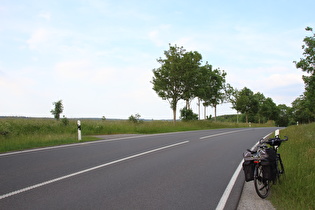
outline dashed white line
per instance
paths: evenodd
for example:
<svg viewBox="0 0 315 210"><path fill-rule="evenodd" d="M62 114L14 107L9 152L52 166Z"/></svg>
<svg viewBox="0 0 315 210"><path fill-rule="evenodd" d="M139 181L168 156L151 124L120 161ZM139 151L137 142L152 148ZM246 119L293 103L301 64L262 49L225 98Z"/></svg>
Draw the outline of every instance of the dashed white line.
<svg viewBox="0 0 315 210"><path fill-rule="evenodd" d="M84 170L74 173L64 176L54 179L44 182L31 186L15 191L5 194L0 196L0 200L8 197L22 193L42 186L46 185L65 179L78 175L88 172L104 167L117 163L125 161L131 159L141 156L151 153L155 152L169 148L181 145L190 142L188 141L185 141L166 146L151 150L124 158L107 163L97 166Z"/></svg>
<svg viewBox="0 0 315 210"><path fill-rule="evenodd" d="M241 129L243 130L238 130L226 132L215 134L207 136L201 137L200 136L200 140L202 140L208 138L219 136L232 133L240 132L244 131L248 131L248 129Z"/></svg>

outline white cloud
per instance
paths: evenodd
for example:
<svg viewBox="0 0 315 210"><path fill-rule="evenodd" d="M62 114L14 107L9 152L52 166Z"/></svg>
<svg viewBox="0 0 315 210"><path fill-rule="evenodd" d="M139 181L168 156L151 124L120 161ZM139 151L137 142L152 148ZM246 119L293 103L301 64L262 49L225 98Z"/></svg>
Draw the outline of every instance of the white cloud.
<svg viewBox="0 0 315 210"><path fill-rule="evenodd" d="M160 25L156 28L152 30L148 33L149 40L151 40L155 45L159 47L164 46L170 42L169 37L166 35L170 35L169 31L171 30L171 25L167 24L162 24L164 25Z"/></svg>
<svg viewBox="0 0 315 210"><path fill-rule="evenodd" d="M36 30L31 34L31 36L27 41L27 43L30 49L35 50L33 49L38 49L44 45L50 42L51 40L54 36L52 33L52 31L44 28L40 28Z"/></svg>
<svg viewBox="0 0 315 210"><path fill-rule="evenodd" d="M80 60L72 60L68 61L60 62L55 65L55 73L56 71L58 77L63 80L82 81L85 83L102 83L106 81L111 80L114 72L115 71L113 68L107 67L96 67L97 63L91 63L93 62L87 59L82 59Z"/></svg>
<svg viewBox="0 0 315 210"><path fill-rule="evenodd" d="M46 11L42 11L44 12L39 13L38 17L42 18L48 21L52 20L51 19L51 13Z"/></svg>

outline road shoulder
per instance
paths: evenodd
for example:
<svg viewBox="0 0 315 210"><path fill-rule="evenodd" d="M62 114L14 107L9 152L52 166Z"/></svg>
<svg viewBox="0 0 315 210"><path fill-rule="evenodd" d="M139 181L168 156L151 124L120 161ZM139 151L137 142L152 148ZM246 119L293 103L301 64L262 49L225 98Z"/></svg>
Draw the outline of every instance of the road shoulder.
<svg viewBox="0 0 315 210"><path fill-rule="evenodd" d="M260 198L255 191L254 183L252 181L250 182L245 182L240 200L238 206L237 210L247 210L258 209L271 210L275 210L275 209L269 200L263 199Z"/></svg>

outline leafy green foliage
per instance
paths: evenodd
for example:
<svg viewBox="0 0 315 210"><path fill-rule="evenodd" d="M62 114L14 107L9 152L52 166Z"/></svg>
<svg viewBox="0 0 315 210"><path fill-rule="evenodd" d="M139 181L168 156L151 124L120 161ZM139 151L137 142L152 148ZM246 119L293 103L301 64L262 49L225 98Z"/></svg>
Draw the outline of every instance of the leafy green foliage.
<svg viewBox="0 0 315 210"><path fill-rule="evenodd" d="M168 51L164 51L165 59L160 58L157 60L161 66L153 71L154 76L152 82L153 86L153 90L164 100L168 100L173 111L173 117L174 123L176 120L176 116L177 102L181 99L185 89L183 82L183 75L185 75L185 64L183 60L186 51L183 47L173 46L170 45Z"/></svg>
<svg viewBox="0 0 315 210"><path fill-rule="evenodd" d="M140 119L141 115L137 113L137 114L134 115L136 116L132 115L130 116L128 120L133 123L140 123L144 121Z"/></svg>
<svg viewBox="0 0 315 210"><path fill-rule="evenodd" d="M63 117L61 121L63 125L68 126L69 125L69 121L65 116L64 114Z"/></svg>
<svg viewBox="0 0 315 210"><path fill-rule="evenodd" d="M192 112L194 111L190 109L187 109L187 107L184 107L184 108L180 110L181 115L180 118L183 121L185 121L198 120L198 115Z"/></svg>
<svg viewBox="0 0 315 210"><path fill-rule="evenodd" d="M62 100L60 100L58 101L53 103L54 107L55 108L50 111L53 115L56 120L59 120L60 119L60 115L63 111L64 107L63 108Z"/></svg>
<svg viewBox="0 0 315 210"><path fill-rule="evenodd" d="M248 115L251 114L255 115L258 113L259 107L259 102L257 98L256 98L254 94L249 88L245 87L240 91L237 91L235 95L235 100L233 106L233 108L237 110L237 111L246 115L246 123L248 123Z"/></svg>
<svg viewBox="0 0 315 210"><path fill-rule="evenodd" d="M212 70L212 66L207 63L205 66L201 66L202 58L201 54L196 51L187 52L183 47L173 46L170 45L169 51L164 51L165 59L160 58L157 60L161 66L153 71L154 76L152 81L153 89L163 100L168 100L173 111L173 120L176 121L176 116L177 104L179 100L185 100L187 110L190 109L190 101L197 97L203 100L206 106L212 106L216 108L217 105L221 103L227 98L225 92L225 79L226 73L218 69Z"/></svg>
<svg viewBox="0 0 315 210"><path fill-rule="evenodd" d="M310 26L305 29L313 34L304 38L304 43L301 48L304 50L303 54L304 58L301 58L299 62L294 61L296 68L300 69L304 72L308 72L309 76L302 76L305 84L305 91L303 95L298 98L292 103L293 107L297 108L296 112L297 112L296 120L306 121L306 115L308 115L308 122L312 122L315 121L315 105L314 107L315 101L315 33L313 33L313 29Z"/></svg>

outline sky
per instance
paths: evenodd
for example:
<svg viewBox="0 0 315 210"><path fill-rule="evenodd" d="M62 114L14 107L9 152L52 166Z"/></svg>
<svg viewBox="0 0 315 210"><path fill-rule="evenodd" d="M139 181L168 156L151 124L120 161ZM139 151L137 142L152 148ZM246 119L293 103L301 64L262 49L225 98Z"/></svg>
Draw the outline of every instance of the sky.
<svg viewBox="0 0 315 210"><path fill-rule="evenodd" d="M53 102L63 100L64 110L63 115L69 118L100 117L126 119L131 115L140 114L143 119L172 119L172 111L168 102L159 98L152 88L153 69L161 67L156 59L164 56L164 51L169 50L169 44L182 46L188 51L198 51L202 56L203 65L207 62L215 68L219 68L227 73L226 80L233 87L239 89L246 87L273 99L275 103L289 105L304 92L304 85L301 70L296 68L293 62L303 57L302 45L304 37L312 35L305 31L306 26L315 27L315 18L314 14L315 0L298 0L255 0L222 1L216 0L153 0L29 0L0 0L0 116L53 117L49 110L54 109ZM234 114L235 110L231 109L231 103L218 106L217 115ZM194 99L191 105L194 112L198 114L197 103ZM177 106L178 110L185 106L184 101L180 101ZM213 115L213 109L209 107L206 112Z"/></svg>

